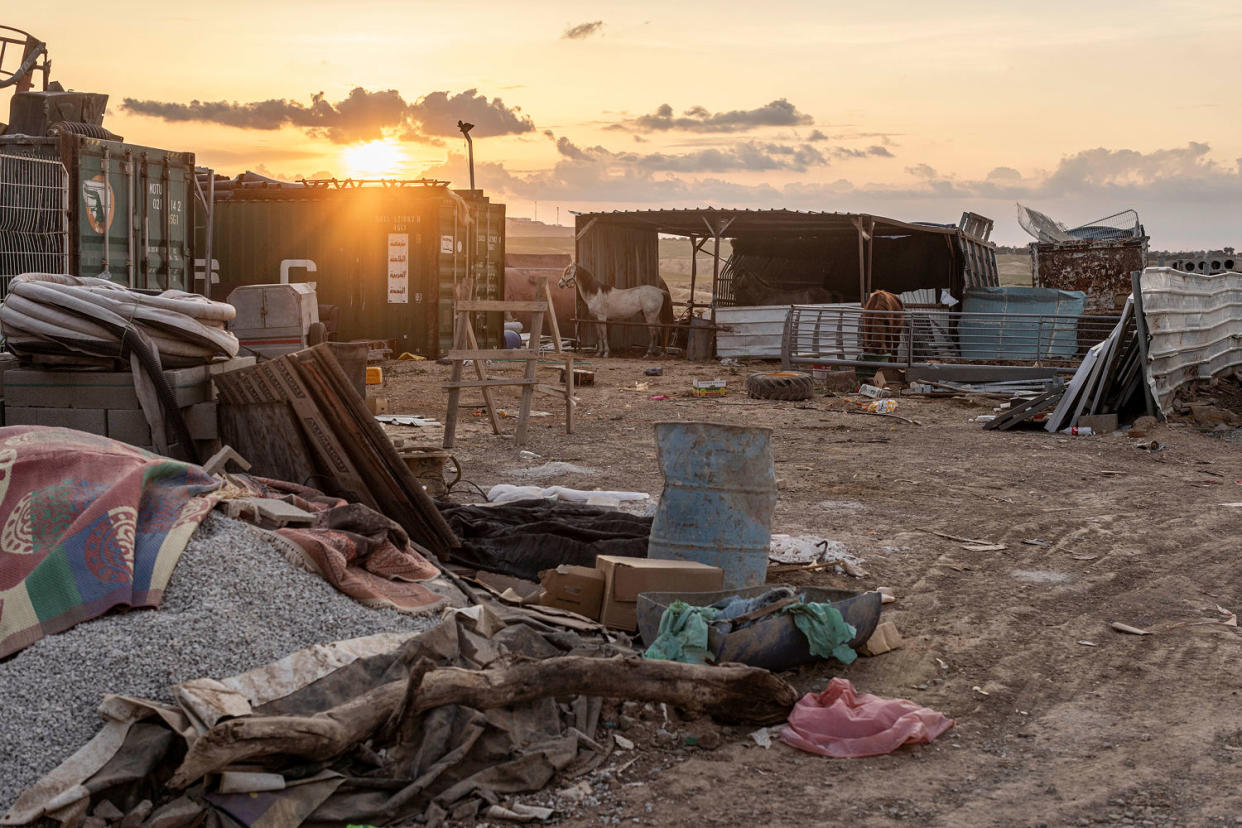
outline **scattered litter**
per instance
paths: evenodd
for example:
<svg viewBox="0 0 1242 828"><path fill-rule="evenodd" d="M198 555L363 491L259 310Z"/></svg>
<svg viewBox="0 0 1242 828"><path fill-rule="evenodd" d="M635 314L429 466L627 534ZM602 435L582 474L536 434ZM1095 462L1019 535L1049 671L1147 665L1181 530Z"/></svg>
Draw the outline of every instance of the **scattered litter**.
<svg viewBox="0 0 1242 828"><path fill-rule="evenodd" d="M377 414L374 418L379 422L390 425L396 425L426 427L441 426L440 422L434 419L411 415Z"/></svg>
<svg viewBox="0 0 1242 828"><path fill-rule="evenodd" d="M672 398L665 394L658 394L656 395L652 395L647 398L650 401L666 401Z"/></svg>
<svg viewBox="0 0 1242 828"><path fill-rule="evenodd" d="M1081 427L1075 426L1061 429L1058 433L1074 436L1090 436L1094 433L1091 427L1083 426Z"/></svg>
<svg viewBox="0 0 1242 828"><path fill-rule="evenodd" d="M718 363L723 367L741 367L742 363L736 358L722 358Z"/></svg>
<svg viewBox="0 0 1242 828"><path fill-rule="evenodd" d="M893 399L884 399L880 400L876 400L866 405L866 409L872 413L887 414L896 410L897 406L897 401Z"/></svg>
<svg viewBox="0 0 1242 828"><path fill-rule="evenodd" d="M1080 645L1092 647L1097 647L1098 645L1094 642L1086 640L1079 640L1077 643Z"/></svg>
<svg viewBox="0 0 1242 828"><path fill-rule="evenodd" d="M505 409L496 409L497 416L503 419L510 419L519 417L518 412ZM542 411L531 411L528 416L540 418L552 416L550 412Z"/></svg>
<svg viewBox="0 0 1242 828"><path fill-rule="evenodd" d="M987 543L983 544L967 544L962 547L967 551L979 553L1004 551L1008 548L1003 544L998 544Z"/></svg>
<svg viewBox="0 0 1242 828"><path fill-rule="evenodd" d="M940 668L945 670L949 669L949 665L944 661L938 657L934 658Z"/></svg>
<svg viewBox="0 0 1242 828"><path fill-rule="evenodd" d="M663 367L650 367L645 370L645 375L653 377L662 376L664 372Z"/></svg>
<svg viewBox="0 0 1242 828"><path fill-rule="evenodd" d="M793 747L826 756L840 758L881 755L891 753L906 744L929 743L955 725L953 721L940 713L905 699L887 699L868 694L858 694L849 680L833 678L823 693L804 695L789 714L789 724L780 733L781 740Z"/></svg>
<svg viewBox="0 0 1242 828"><path fill-rule="evenodd" d="M890 587L880 586L882 587L876 587L875 591L879 592L882 597L882 604L886 604L894 602L897 600Z"/></svg>
<svg viewBox="0 0 1242 828"><path fill-rule="evenodd" d="M1095 560L1100 556L1093 554L1075 554L1070 557L1074 560L1086 561Z"/></svg>
<svg viewBox="0 0 1242 828"><path fill-rule="evenodd" d="M824 511L855 512L861 511L865 508L863 503L856 501L823 501L816 504L816 508Z"/></svg>
<svg viewBox="0 0 1242 828"><path fill-rule="evenodd" d="M1167 447L1163 444L1155 440L1140 440L1135 443L1135 448L1153 453L1161 451Z"/></svg>
<svg viewBox="0 0 1242 828"><path fill-rule="evenodd" d="M627 738L618 734L613 734L614 740L617 746L621 750L633 750L635 747L635 743Z"/></svg>
<svg viewBox="0 0 1242 828"><path fill-rule="evenodd" d="M692 392L695 397L721 397L727 395L727 385L724 380L717 378L710 380L692 380Z"/></svg>
<svg viewBox="0 0 1242 828"><path fill-rule="evenodd" d="M484 813L484 817L522 823L540 821L545 821L553 815L554 809L547 807L530 806L518 803L514 803L508 807L497 805L491 805Z"/></svg>
<svg viewBox="0 0 1242 828"><path fill-rule="evenodd" d="M519 453L519 457L523 459L530 460L536 459L542 456L532 451L526 450L520 450Z"/></svg>
<svg viewBox="0 0 1242 828"><path fill-rule="evenodd" d="M875 399L891 397L891 391L869 384L862 384L858 390L859 394Z"/></svg>
<svg viewBox="0 0 1242 828"><path fill-rule="evenodd" d="M861 655L874 657L891 651L900 648L903 642L900 633L892 622L886 621L879 624L869 638L857 649Z"/></svg>
<svg viewBox="0 0 1242 828"><path fill-rule="evenodd" d="M635 382L634 386L625 386L620 390L643 392L649 390L650 384L649 382Z"/></svg>
<svg viewBox="0 0 1242 828"><path fill-rule="evenodd" d="M533 480L571 475L597 476L598 470L561 461L552 461L541 465L528 468L513 470L507 473L512 477L519 479L529 479Z"/></svg>
<svg viewBox="0 0 1242 828"><path fill-rule="evenodd" d="M1242 508L1242 502L1230 502L1226 503L1223 503L1217 504L1222 507L1233 508Z"/></svg>
<svg viewBox="0 0 1242 828"><path fill-rule="evenodd" d="M971 688L975 692L986 697L987 696L991 696L989 692L984 690L981 686L976 685Z"/></svg>
<svg viewBox="0 0 1242 828"><path fill-rule="evenodd" d="M1153 632L1128 625L1121 622L1113 622L1109 625L1113 630L1124 633L1142 636L1152 635Z"/></svg>
<svg viewBox="0 0 1242 828"><path fill-rule="evenodd" d="M795 564L816 563L838 559L848 554L845 544L839 541L825 539L810 535L793 536L786 534L772 534L769 553L769 559L784 564Z"/></svg>
<svg viewBox="0 0 1242 828"><path fill-rule="evenodd" d="M397 358L398 360L409 361L423 361L427 360L425 356L418 355L407 352L402 352Z"/></svg>
<svg viewBox="0 0 1242 828"><path fill-rule="evenodd" d="M779 732L779 728L775 727L766 727L753 731L749 735L756 745L766 750L770 748L772 744L772 738L775 732Z"/></svg>

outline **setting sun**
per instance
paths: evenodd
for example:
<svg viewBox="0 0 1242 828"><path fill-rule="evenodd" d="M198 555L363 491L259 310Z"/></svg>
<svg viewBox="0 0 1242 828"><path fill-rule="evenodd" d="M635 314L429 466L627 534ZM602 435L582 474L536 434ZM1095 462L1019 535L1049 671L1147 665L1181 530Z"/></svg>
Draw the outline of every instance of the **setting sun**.
<svg viewBox="0 0 1242 828"><path fill-rule="evenodd" d="M406 159L405 154L400 144L391 138L346 147L341 154L345 175L355 178L388 178L401 176Z"/></svg>

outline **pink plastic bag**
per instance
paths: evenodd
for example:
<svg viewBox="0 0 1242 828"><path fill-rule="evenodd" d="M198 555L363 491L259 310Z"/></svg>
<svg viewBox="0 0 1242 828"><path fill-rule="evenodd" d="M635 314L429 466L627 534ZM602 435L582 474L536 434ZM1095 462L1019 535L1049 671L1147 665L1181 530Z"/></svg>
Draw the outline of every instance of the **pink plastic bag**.
<svg viewBox="0 0 1242 828"><path fill-rule="evenodd" d="M858 694L849 680L833 678L822 694L806 694L794 707L780 735L781 740L794 747L826 756L840 758L872 756L890 753L903 745L930 742L955 724L941 713L903 699L886 699L868 694Z"/></svg>

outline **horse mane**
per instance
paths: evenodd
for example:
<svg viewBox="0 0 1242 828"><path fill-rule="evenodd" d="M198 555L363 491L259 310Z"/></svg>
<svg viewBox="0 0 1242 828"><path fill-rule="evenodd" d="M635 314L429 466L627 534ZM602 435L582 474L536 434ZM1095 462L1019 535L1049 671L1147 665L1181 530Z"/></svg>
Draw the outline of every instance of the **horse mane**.
<svg viewBox="0 0 1242 828"><path fill-rule="evenodd" d="M589 270L580 264L574 263L574 278L583 287L583 293L587 295L592 295L601 291L602 287Z"/></svg>

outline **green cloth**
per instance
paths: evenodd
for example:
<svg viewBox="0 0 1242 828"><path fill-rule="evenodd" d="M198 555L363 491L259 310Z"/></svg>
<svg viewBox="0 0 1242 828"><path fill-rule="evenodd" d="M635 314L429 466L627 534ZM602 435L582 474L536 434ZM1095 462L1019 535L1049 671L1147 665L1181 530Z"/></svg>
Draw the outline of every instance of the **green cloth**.
<svg viewBox="0 0 1242 828"><path fill-rule="evenodd" d="M793 604L782 611L793 616L794 623L807 638L812 654L826 659L832 657L844 664L851 664L858 656L849 644L856 634L856 629L845 621L840 611L826 603Z"/></svg>
<svg viewBox="0 0 1242 828"><path fill-rule="evenodd" d="M664 612L661 618L657 637L643 655L648 659L674 661L693 664L704 664L709 661L714 661L714 657L708 650L708 623L716 618L718 611L712 607L696 607L681 601L674 601Z"/></svg>

